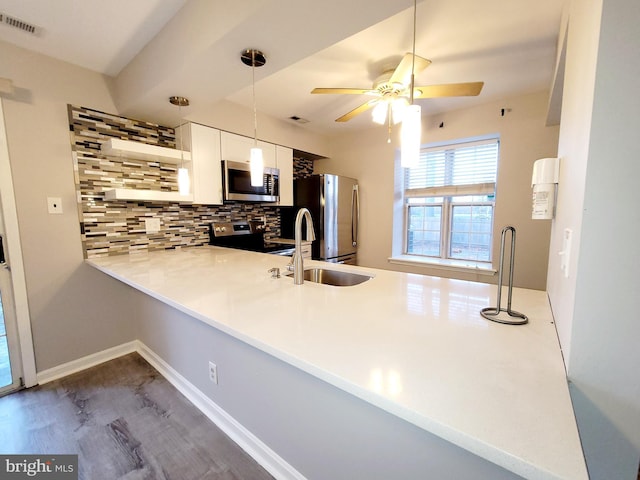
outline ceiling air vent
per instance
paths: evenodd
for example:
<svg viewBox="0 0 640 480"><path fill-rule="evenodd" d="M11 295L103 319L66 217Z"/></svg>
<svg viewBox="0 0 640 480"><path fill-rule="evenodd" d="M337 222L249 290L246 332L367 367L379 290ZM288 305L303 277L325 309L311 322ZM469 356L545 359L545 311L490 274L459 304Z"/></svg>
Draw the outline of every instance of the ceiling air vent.
<svg viewBox="0 0 640 480"><path fill-rule="evenodd" d="M289 119L297 123L304 124L309 123L309 120L305 119L295 115L291 116L290 115Z"/></svg>
<svg viewBox="0 0 640 480"><path fill-rule="evenodd" d="M34 25L4 13L0 12L0 24L15 28L27 33L38 36L42 31L41 27Z"/></svg>

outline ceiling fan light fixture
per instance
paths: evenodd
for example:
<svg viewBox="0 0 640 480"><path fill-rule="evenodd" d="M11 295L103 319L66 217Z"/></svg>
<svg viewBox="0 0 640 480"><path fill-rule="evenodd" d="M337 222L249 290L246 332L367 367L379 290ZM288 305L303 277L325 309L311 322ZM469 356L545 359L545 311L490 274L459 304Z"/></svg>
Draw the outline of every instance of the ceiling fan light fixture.
<svg viewBox="0 0 640 480"><path fill-rule="evenodd" d="M384 125L386 121L388 108L389 108L387 101L380 101L375 106L372 111L372 118L373 122L382 125Z"/></svg>
<svg viewBox="0 0 640 480"><path fill-rule="evenodd" d="M398 98L394 99L391 105L392 117L394 124L402 123L406 109L408 106L408 100L402 96Z"/></svg>

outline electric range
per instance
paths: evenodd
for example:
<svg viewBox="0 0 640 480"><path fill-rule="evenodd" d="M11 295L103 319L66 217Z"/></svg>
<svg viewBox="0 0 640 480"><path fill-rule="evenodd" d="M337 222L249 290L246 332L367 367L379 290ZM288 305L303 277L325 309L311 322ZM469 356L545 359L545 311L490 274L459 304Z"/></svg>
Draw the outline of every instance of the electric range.
<svg viewBox="0 0 640 480"><path fill-rule="evenodd" d="M237 221L233 222L212 222L209 226L210 245L254 251L258 252L289 256L293 255L295 249L289 245L266 242L264 238L265 224L260 221Z"/></svg>

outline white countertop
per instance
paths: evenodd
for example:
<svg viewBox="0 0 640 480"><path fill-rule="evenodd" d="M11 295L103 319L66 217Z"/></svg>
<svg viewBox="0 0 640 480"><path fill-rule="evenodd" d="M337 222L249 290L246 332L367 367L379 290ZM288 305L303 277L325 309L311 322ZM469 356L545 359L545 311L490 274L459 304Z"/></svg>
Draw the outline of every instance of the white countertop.
<svg viewBox="0 0 640 480"><path fill-rule="evenodd" d="M546 292L514 288L513 308L529 316L528 325L510 326L487 321L478 314L481 308L495 305L497 287L478 283L305 260L305 266L318 266L374 274L374 278L358 286L336 287L308 282L295 286L291 277L273 278L266 271L275 265L283 271L290 258L209 246L196 248L91 259L86 262L108 274L152 296L298 368L526 478L588 479L567 385L563 362Z"/></svg>

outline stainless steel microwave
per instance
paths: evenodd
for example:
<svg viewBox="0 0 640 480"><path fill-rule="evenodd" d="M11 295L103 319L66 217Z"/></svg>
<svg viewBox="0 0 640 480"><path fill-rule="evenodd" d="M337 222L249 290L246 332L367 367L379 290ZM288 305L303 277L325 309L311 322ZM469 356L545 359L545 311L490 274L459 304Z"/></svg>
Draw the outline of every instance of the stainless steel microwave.
<svg viewBox="0 0 640 480"><path fill-rule="evenodd" d="M252 186L251 182L250 167L248 163L225 160L222 162L223 176L223 192L225 201L273 202L279 202L279 169L265 166L263 176L263 182L261 186Z"/></svg>

